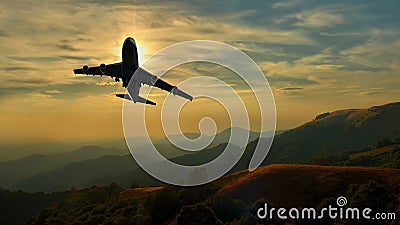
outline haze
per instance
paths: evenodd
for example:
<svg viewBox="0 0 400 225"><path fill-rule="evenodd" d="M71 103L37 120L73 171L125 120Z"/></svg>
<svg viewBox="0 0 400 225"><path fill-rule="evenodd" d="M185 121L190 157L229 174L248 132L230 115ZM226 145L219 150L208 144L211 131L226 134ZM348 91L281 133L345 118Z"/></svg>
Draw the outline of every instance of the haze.
<svg viewBox="0 0 400 225"><path fill-rule="evenodd" d="M121 119L122 100L114 97L115 92L124 92L120 83L113 82L110 78L74 76L72 70L86 64L95 65L120 61L120 48L125 37L134 36L141 52L141 62L159 50L172 44L188 40L203 39L225 42L245 52L254 59L266 75L274 93L277 109L278 129L286 129L294 127L312 119L318 114L344 108L362 108L398 101L400 94L399 61L400 57L399 1L293 1L289 2L263 1L206 2L190 1L105 1L100 0L72 1L45 1L0 1L0 106L1 146L22 143L27 144L53 142L92 142L123 138ZM246 87L226 69L204 64L188 64L175 69L165 78L168 82L177 83L195 75L202 74L227 79L244 98L251 98ZM187 108L181 119L185 132L196 132L198 121L206 114L204 109L208 102ZM219 131L229 126L224 122L225 114L216 106L216 111L210 112L219 125ZM247 101L252 116L252 129L257 130L258 112L251 99ZM155 92L151 100L161 101L167 93ZM0 154L7 152L7 148L0 148Z"/></svg>

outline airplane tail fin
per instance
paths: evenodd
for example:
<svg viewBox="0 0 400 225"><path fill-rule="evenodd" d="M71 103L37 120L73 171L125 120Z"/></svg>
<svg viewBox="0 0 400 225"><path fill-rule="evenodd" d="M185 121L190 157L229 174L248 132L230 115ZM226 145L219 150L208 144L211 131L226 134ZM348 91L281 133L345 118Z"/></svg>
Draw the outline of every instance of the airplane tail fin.
<svg viewBox="0 0 400 225"><path fill-rule="evenodd" d="M139 96L138 96L135 102L134 100L133 100L135 103L138 102L147 104L151 105L155 105L157 104L149 100L143 98ZM132 101L132 99L131 99L129 95L125 94L116 94L117 97L125 99Z"/></svg>

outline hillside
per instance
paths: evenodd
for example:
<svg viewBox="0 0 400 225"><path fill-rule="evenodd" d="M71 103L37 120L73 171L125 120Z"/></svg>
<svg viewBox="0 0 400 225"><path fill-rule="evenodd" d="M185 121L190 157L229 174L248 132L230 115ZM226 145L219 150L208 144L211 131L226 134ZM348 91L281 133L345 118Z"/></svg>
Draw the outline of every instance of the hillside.
<svg viewBox="0 0 400 225"><path fill-rule="evenodd" d="M299 127L295 128L275 137L274 141L266 162L267 164L274 163L302 163L310 161L317 158L351 149L353 150L367 147L373 145L377 141L386 138L391 139L400 136L400 121L398 117L400 114L400 102L377 106L366 109L355 109L341 110L329 113L324 113L318 116L313 120Z"/></svg>
<svg viewBox="0 0 400 225"><path fill-rule="evenodd" d="M343 152L327 155L325 158L331 161L333 165L346 166L371 166L378 167L395 168L400 169L400 138L389 140L391 139L383 139L378 141L377 143L370 147L360 149L352 150L348 150Z"/></svg>
<svg viewBox="0 0 400 225"><path fill-rule="evenodd" d="M369 206L382 212L395 212L394 206L398 208L400 204L397 199L400 192L400 170L394 169L375 168L296 165L281 164L262 167L253 172L241 171L221 178L210 184L194 187L180 187L172 186L141 188L137 188L120 191L117 198L112 196L118 188L114 186L102 188L94 187L79 192L71 198L67 198L47 209L26 224L51 224L50 220L58 223L77 224L183 224L226 224L230 225L245 224L294 224L291 220L281 220L265 221L256 219L255 213L261 203L267 202L271 205L282 207L318 207L327 200L335 201L338 196L346 196L350 204L361 204L357 199L361 196L363 205L357 206ZM296 221L295 224L315 224L308 221ZM329 220L320 222L324 224L334 224L335 220ZM376 194L371 195L369 190Z"/></svg>
<svg viewBox="0 0 400 225"><path fill-rule="evenodd" d="M357 167L348 167L304 165L290 164L277 164L259 168L253 172L247 172L241 171L241 177L224 185L218 193L229 193L234 199L240 199L250 205L259 199L264 198L275 205L292 207L297 206L312 206L327 197L333 197L344 196L349 185L362 184L373 181L383 185L391 192L400 193L400 169Z"/></svg>
<svg viewBox="0 0 400 225"><path fill-rule="evenodd" d="M70 198L79 191L67 191L63 192L43 193L26 193L21 191L15 192L0 190L0 224L5 225L19 225L23 224L29 218L38 214L44 209L49 207L57 202Z"/></svg>
<svg viewBox="0 0 400 225"><path fill-rule="evenodd" d="M81 161L98 158L104 155L113 155L128 154L120 149L112 148L104 148L97 146L85 146L76 150L68 152L47 155L39 154L34 154L20 159L7 161L0 163L0 186L7 188L10 188L14 183L19 181L23 179L36 174L40 172L48 172L57 168L59 168L71 163Z"/></svg>

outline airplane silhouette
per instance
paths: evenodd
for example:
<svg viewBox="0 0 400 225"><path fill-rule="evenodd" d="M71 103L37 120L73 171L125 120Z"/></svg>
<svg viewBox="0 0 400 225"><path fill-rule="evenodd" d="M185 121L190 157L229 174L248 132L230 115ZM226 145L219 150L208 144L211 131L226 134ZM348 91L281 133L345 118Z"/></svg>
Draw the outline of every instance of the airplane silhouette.
<svg viewBox="0 0 400 225"><path fill-rule="evenodd" d="M125 38L122 48L122 62L110 64L100 64L100 66L90 67L86 65L81 68L83 69L75 69L73 70L75 74L97 75L105 75L114 78L117 83L122 79L122 86L128 90L128 95L124 94L116 94L116 96L124 99L133 100L134 103L138 102L153 105L157 104L139 96L139 91L142 84L156 87L192 101L193 97L186 93L180 90L175 86L173 86L153 75L139 66L138 61L138 55L136 43L132 37ZM132 88L127 88L128 84L132 78L133 85Z"/></svg>

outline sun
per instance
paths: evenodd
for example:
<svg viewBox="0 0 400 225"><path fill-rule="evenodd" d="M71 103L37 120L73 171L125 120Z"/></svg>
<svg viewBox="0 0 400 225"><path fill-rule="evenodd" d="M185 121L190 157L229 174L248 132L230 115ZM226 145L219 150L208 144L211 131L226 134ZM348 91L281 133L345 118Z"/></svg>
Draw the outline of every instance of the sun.
<svg viewBox="0 0 400 225"><path fill-rule="evenodd" d="M137 43L137 49L138 57L139 65L142 65L145 59L144 60L144 56L146 51L147 50L143 47L144 46Z"/></svg>

